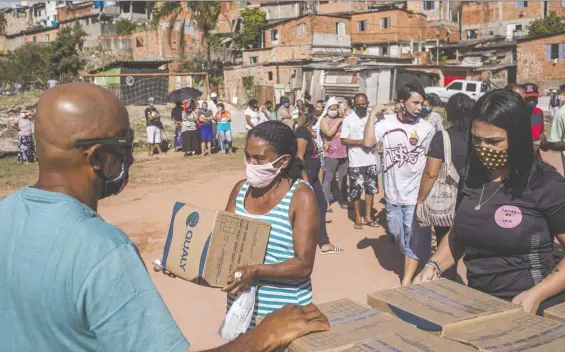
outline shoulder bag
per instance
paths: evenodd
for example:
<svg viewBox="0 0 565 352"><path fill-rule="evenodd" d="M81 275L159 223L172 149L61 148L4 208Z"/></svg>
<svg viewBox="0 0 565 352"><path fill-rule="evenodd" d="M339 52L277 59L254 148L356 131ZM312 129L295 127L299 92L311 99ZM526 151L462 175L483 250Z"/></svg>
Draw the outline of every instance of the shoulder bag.
<svg viewBox="0 0 565 352"><path fill-rule="evenodd" d="M439 174L428 196L422 205L422 215L423 225L428 226L447 227L451 227L454 217L457 198L458 186L460 177L455 167L452 162L451 153L451 143L449 135L447 131L443 130L444 161L440 169Z"/></svg>

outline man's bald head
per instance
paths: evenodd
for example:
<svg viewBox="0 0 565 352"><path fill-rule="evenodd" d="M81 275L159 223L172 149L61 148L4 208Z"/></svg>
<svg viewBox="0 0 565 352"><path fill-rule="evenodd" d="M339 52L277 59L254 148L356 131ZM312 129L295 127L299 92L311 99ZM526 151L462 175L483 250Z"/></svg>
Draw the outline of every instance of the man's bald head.
<svg viewBox="0 0 565 352"><path fill-rule="evenodd" d="M130 129L128 111L112 92L101 87L88 83L73 83L58 86L46 91L41 95L37 108L35 126L35 131L38 148L38 153L41 159L49 158L49 151L55 149L60 151L74 149L75 140L109 137L125 133ZM43 152L48 154L42 156Z"/></svg>
<svg viewBox="0 0 565 352"><path fill-rule="evenodd" d="M36 111L35 132L39 165L39 179L35 187L46 190L64 193L74 197L96 211L99 198L119 193L127 183L127 170L133 161L131 154L131 145L115 145L107 141L113 137L125 137L129 135L130 127L127 109L113 93L98 86L86 83L75 83L58 86L45 91L40 98ZM85 144L79 148L75 146L76 141L94 140L91 145Z"/></svg>

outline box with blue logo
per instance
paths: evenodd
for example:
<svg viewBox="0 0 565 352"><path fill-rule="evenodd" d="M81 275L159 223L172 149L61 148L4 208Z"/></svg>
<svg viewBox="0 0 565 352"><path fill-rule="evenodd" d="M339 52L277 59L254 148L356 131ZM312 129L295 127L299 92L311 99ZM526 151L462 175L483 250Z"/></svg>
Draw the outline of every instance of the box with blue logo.
<svg viewBox="0 0 565 352"><path fill-rule="evenodd" d="M214 287L224 287L227 283L228 278L238 267L253 264L262 264L264 260L271 226L267 223L227 212L210 210L189 204L177 202L174 206L172 217L162 259L162 267L178 277L197 284Z"/></svg>

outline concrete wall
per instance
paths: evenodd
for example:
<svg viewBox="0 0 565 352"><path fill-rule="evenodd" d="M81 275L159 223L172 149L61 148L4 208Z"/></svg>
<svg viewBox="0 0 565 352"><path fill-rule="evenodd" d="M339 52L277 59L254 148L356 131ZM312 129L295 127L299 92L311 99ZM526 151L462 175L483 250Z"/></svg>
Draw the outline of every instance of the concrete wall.
<svg viewBox="0 0 565 352"><path fill-rule="evenodd" d="M31 17L27 15L27 12L19 12L12 10L5 14L6 22L6 34L13 34L18 33L25 30L29 28L32 23Z"/></svg>
<svg viewBox="0 0 565 352"><path fill-rule="evenodd" d="M547 60L546 55L546 45L551 44L565 44L565 34L555 35L555 36L517 43L517 79L519 83L523 83L532 82L538 84L540 91L550 88L558 86L565 83L565 60L557 60L556 64L553 60Z"/></svg>
<svg viewBox="0 0 565 352"><path fill-rule="evenodd" d="M292 2L287 4L283 3L272 3L274 4L265 3L261 4L261 10L265 12L267 20L273 20L293 18L300 16L300 6L298 2Z"/></svg>
<svg viewBox="0 0 565 352"><path fill-rule="evenodd" d="M98 42L101 44L104 49L113 51L118 52L126 53L132 55L133 55L132 48L132 39L131 35L119 36L121 35L103 35L98 38Z"/></svg>

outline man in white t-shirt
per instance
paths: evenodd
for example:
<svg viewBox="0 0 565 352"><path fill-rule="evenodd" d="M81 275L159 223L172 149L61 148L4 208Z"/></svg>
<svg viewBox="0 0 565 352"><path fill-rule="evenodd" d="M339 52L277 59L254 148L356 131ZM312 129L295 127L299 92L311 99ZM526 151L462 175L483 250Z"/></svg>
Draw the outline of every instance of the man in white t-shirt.
<svg viewBox="0 0 565 352"><path fill-rule="evenodd" d="M375 106L372 110L365 128L363 146L368 147L374 147L377 142L382 142L384 155L383 159L385 174L385 193L388 229L394 237L399 248L405 256L404 276L402 280L402 286L411 284L416 272L420 260L428 260L431 254L431 240L429 228L421 228L416 219L416 211L417 197L420 183L425 166L427 152L435 130L431 124L420 118L425 95L423 88L415 84L408 84L399 90L397 96L399 101L397 105L395 114L382 115L388 109L382 105ZM378 116L382 116L377 123Z"/></svg>
<svg viewBox="0 0 565 352"><path fill-rule="evenodd" d="M368 119L367 109L368 107L368 101L367 96L363 93L359 93L355 95L352 109L343 121L341 133L341 140L342 144L347 146L349 163L348 171L349 181L349 197L354 204L355 218L355 229L362 229L364 224L374 227L378 227L377 221L371 218L371 213L374 195L379 192L378 181L378 175L381 170L379 158L375 151L376 147L368 148L363 146L364 129ZM365 214L364 219L361 215L360 206L360 199L364 189L365 193Z"/></svg>

